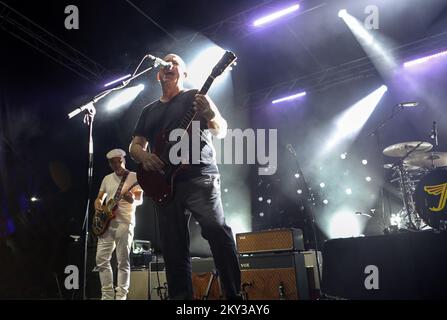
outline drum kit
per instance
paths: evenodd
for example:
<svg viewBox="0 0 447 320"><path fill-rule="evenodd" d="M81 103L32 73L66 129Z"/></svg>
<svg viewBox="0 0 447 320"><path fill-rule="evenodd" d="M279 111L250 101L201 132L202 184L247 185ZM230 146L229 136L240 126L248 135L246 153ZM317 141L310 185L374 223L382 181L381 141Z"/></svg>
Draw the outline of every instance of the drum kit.
<svg viewBox="0 0 447 320"><path fill-rule="evenodd" d="M388 147L383 150L383 154L397 159L393 164L386 164L385 168L392 171L391 179L391 183L397 182L400 189L403 202L403 209L393 216L394 219L400 221L405 228L409 230L424 230L429 228L447 230L447 152L433 152L433 144L423 141L413 141L394 144Z"/></svg>

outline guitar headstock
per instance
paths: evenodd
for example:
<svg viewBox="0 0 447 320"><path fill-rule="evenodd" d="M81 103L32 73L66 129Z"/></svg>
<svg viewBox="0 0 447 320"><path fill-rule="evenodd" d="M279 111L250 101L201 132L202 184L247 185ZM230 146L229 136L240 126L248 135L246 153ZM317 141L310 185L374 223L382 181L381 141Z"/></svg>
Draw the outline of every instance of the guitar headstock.
<svg viewBox="0 0 447 320"><path fill-rule="evenodd" d="M227 50L220 60L215 66L212 71L211 76L211 77L215 78L221 75L229 66L235 62L237 58L234 53L231 52Z"/></svg>

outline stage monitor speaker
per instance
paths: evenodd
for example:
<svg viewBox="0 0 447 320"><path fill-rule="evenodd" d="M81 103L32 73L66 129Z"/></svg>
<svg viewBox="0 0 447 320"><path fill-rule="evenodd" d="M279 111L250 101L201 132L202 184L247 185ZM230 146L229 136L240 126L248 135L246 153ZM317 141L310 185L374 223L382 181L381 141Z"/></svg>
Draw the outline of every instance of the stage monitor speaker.
<svg viewBox="0 0 447 320"><path fill-rule="evenodd" d="M304 254L293 252L291 253L260 254L249 256L241 256L240 259L242 288L247 300L305 300L309 299L309 289Z"/></svg>
<svg viewBox="0 0 447 320"><path fill-rule="evenodd" d="M236 239L237 249L240 254L261 253L287 251L300 251L304 250L304 243L302 230L291 228L286 229L276 229L253 232L243 233L236 234Z"/></svg>
<svg viewBox="0 0 447 320"><path fill-rule="evenodd" d="M149 293L150 290L149 269L137 269L131 270L130 281L130 285L128 294L127 299L130 300L149 300L150 296Z"/></svg>
<svg viewBox="0 0 447 320"><path fill-rule="evenodd" d="M430 230L428 231L412 232L366 237L328 240L325 244L323 251L323 272L322 291L327 297L347 299L447 299L447 279L446 275L447 265L447 232L437 233Z"/></svg>

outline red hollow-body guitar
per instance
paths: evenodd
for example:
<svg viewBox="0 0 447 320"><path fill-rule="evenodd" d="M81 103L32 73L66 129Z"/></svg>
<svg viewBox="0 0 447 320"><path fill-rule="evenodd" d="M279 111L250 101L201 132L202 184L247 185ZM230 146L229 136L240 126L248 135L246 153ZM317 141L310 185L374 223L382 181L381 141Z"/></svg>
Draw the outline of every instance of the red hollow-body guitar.
<svg viewBox="0 0 447 320"><path fill-rule="evenodd" d="M139 184L143 190L145 195L151 198L156 203L160 205L168 203L172 198L174 191L174 179L179 172L184 169L186 165L182 164L175 165L170 162L169 157L169 150L176 142L169 141L169 132L161 132L155 140L152 152L158 156L163 161L165 165L162 173L155 171L146 171L140 163L137 170L137 179ZM199 92L199 94L206 94L214 80L224 72L226 68L232 64L236 60L236 56L231 52L227 51L213 69L212 72ZM191 126L192 121L196 118L197 114L194 110L192 105L178 125L179 129L189 130Z"/></svg>

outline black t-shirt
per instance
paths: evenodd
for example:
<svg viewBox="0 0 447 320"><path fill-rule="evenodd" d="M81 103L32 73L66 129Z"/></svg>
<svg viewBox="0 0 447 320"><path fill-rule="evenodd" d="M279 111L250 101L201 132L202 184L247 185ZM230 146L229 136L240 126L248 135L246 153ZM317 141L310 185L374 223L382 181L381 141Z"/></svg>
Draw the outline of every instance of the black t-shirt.
<svg viewBox="0 0 447 320"><path fill-rule="evenodd" d="M180 123L185 116L187 112L191 109L195 94L197 94L198 90L183 91L169 101L164 103L159 100L154 101L143 109L134 131L133 136L143 136L148 140L150 149L153 150L158 137L162 131L169 132L180 127ZM212 143L212 134L207 130L207 125L205 120L201 118L200 125L200 164L192 164L192 158L190 157L190 165L176 177L176 180L181 180L192 177L208 174L213 174L218 173L218 169L216 163L215 149ZM191 149L192 139L198 137L190 137L190 145L189 150L191 155Z"/></svg>

